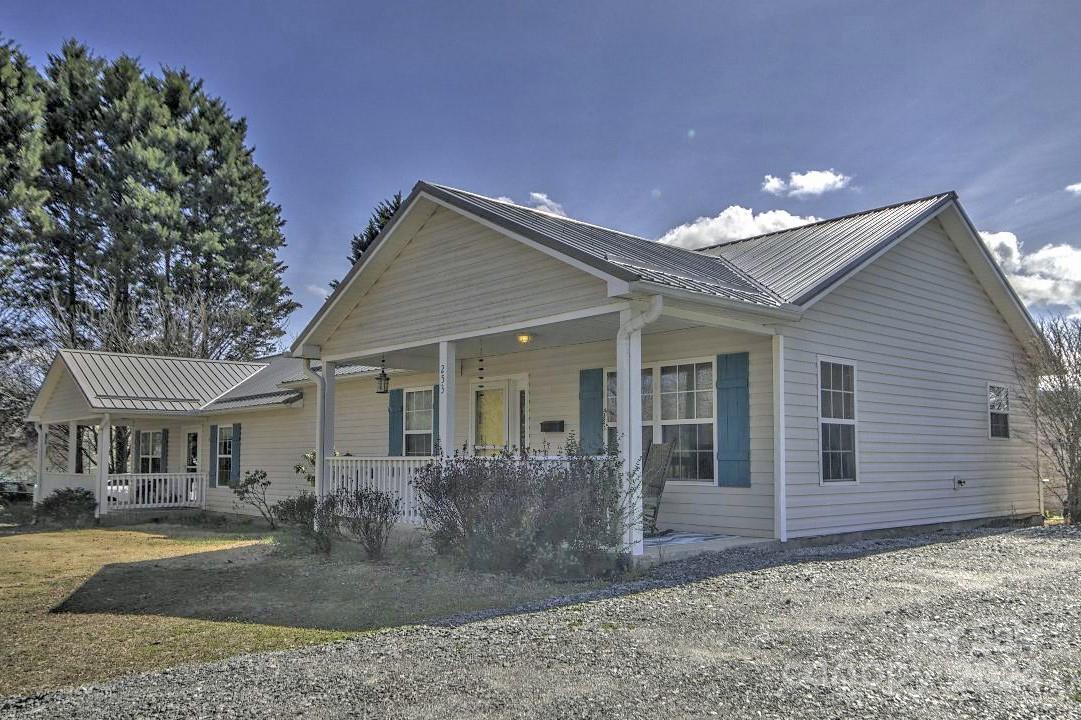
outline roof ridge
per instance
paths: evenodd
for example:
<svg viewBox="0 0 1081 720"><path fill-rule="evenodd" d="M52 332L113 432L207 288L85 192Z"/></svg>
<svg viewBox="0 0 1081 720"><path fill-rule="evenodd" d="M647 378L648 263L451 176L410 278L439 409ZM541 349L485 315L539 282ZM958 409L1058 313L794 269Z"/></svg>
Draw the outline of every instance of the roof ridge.
<svg viewBox="0 0 1081 720"><path fill-rule="evenodd" d="M604 226L565 215L559 215L523 205L518 203L488 196L476 192L434 182L421 181L428 185L447 190L474 196L525 210L561 220L565 220L578 224L621 235L630 238L652 243L656 241L621 230Z"/></svg>
<svg viewBox="0 0 1081 720"><path fill-rule="evenodd" d="M946 192L934 193L926 196L893 203L847 214L819 220L813 222L769 232L722 242L694 249L692 252L700 253L709 250L776 235L798 229L802 229L839 221L877 212L938 198L947 198L957 199L956 191L951 190Z"/></svg>
<svg viewBox="0 0 1081 720"><path fill-rule="evenodd" d="M231 360L174 356L143 354L73 348L59 348L60 353L83 353L109 356L169 360L206 362L230 364L267 366L270 362L257 360Z"/></svg>

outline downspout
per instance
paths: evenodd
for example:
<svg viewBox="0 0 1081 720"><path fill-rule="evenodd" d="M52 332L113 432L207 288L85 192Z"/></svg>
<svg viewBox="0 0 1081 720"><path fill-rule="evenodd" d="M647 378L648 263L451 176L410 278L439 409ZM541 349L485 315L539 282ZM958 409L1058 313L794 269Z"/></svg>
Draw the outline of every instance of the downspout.
<svg viewBox="0 0 1081 720"><path fill-rule="evenodd" d="M651 299L650 307L644 312L633 316L626 322L620 326L617 332L617 341L626 339L632 332L640 330L658 319L663 309L663 297L659 295L654 295Z"/></svg>
<svg viewBox="0 0 1081 720"><path fill-rule="evenodd" d="M324 450L323 446L324 436L324 403L325 385L324 378L319 374L313 371L311 367L311 359L305 357L303 365L304 376L316 384L316 440L314 450L315 455L314 472L316 497L321 500L324 496L323 479L323 464Z"/></svg>

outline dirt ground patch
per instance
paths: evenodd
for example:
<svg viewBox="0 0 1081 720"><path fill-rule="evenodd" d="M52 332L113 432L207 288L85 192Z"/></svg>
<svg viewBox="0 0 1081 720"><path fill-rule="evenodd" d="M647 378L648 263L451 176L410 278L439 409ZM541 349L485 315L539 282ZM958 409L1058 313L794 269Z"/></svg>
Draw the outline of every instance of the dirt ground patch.
<svg viewBox="0 0 1081 720"><path fill-rule="evenodd" d="M381 564L362 562L357 547L341 543L331 559L313 556L287 534L223 532L192 527L156 526L35 532L0 530L0 645L0 695L30 692L103 680L133 672L220 659L240 653L291 648L343 638L365 631L489 608L514 605L592 586L548 583L460 572L406 555Z"/></svg>

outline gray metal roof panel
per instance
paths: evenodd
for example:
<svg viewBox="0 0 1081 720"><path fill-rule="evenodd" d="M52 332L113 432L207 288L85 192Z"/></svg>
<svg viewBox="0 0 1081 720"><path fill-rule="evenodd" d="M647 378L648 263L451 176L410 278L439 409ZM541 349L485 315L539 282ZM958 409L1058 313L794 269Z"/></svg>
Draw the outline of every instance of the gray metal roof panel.
<svg viewBox="0 0 1081 720"><path fill-rule="evenodd" d="M185 413L193 411L232 388L265 367L265 363L239 362L170 357L134 355L94 351L65 349L60 351L66 365L87 397L92 408Z"/></svg>
<svg viewBox="0 0 1081 720"><path fill-rule="evenodd" d="M351 363L341 363L335 366L334 378L340 378L377 372L380 368L366 365ZM287 384L307 382L309 378L303 373L302 363L298 358L297 363L297 369L289 375L282 378L279 382L283 384ZM321 365L317 363L313 363L312 368L317 374L321 374ZM387 368L388 375L397 371Z"/></svg>
<svg viewBox="0 0 1081 720"><path fill-rule="evenodd" d="M779 298L736 268L725 258L698 253L644 238L446 186L423 182L417 186L438 198L507 229L556 249L624 280L646 280L706 294L772 307L780 305Z"/></svg>
<svg viewBox="0 0 1081 720"><path fill-rule="evenodd" d="M698 250L701 254L724 257L739 269L767 286L787 302L802 304L845 275L883 247L933 216L957 197L954 193L948 192L741 240L732 241Z"/></svg>

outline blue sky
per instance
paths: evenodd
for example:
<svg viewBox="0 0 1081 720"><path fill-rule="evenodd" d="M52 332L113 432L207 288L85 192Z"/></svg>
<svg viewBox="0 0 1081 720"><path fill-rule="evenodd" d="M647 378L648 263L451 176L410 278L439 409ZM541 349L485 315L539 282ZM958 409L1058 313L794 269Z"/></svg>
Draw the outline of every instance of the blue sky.
<svg viewBox="0 0 1081 720"><path fill-rule="evenodd" d="M673 239L683 242L849 212L954 188L1031 305L1081 312L1081 42L1081 3L818 2L725 3L715 2L382 2L7 2L0 11L0 32L18 42L39 65L67 37L77 37L105 57L133 53L148 67L185 66L249 122L251 141L286 217L288 282L304 306L290 322L290 335L300 329L321 301L318 291L344 272L348 242L378 200L423 178L529 204L543 202L572 216L657 239L680 224L693 224Z"/></svg>

